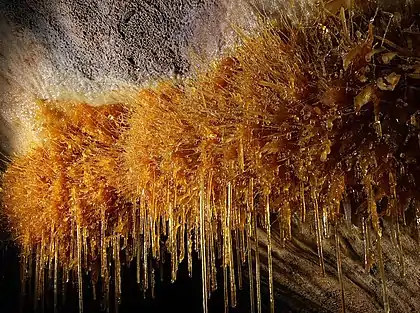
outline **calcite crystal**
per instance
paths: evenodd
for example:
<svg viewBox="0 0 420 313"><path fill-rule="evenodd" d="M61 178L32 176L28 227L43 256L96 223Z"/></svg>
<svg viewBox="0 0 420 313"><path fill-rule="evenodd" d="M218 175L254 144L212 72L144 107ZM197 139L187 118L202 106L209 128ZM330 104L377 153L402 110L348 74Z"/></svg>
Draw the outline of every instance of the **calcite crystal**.
<svg viewBox="0 0 420 313"><path fill-rule="evenodd" d="M94 287L100 279L104 297L109 300L111 280L117 308L121 293L121 262L137 264L137 282L145 289L154 288L154 267L150 267L150 257L159 263L164 253L171 254L171 280L176 280L178 264L187 258L191 274L193 250L198 253L202 267L203 309L207 312L207 298L217 287L217 259L221 259L224 283L226 307L236 305L237 282L242 280L242 264L248 262L251 281L251 310L261 312L260 261L258 247L258 227L267 232L267 252L271 313L275 310L273 281L272 234L274 228L283 243L292 239L293 219L314 225L320 273L325 271L323 242L334 235L343 309L345 311L345 293L342 280L340 241L337 232L343 222L360 225L365 244L365 265L367 270L376 262L382 281L382 302L385 312L389 312L382 246L383 221L387 221L395 240L395 252L404 271L401 229L413 224L419 237L420 215L418 204L420 136L418 39L408 30L420 25L415 11L403 11L397 23L392 22L388 14L369 3L335 8L334 3L317 9L305 27L289 21L286 16L262 19L259 27L253 36L240 34L242 41L230 54L190 79L160 81L155 88L144 89L124 103L95 107L82 103L40 100L37 124L42 142L30 152L13 158L2 178L2 203L13 231L22 247L24 268L35 268L27 276L35 281L37 298L43 294L46 279L53 280L56 303L58 286L68 280L71 272L76 273L81 312L83 308L83 277L88 270ZM252 282L255 261L256 291ZM32 256L36 256L35 266L31 265Z"/></svg>

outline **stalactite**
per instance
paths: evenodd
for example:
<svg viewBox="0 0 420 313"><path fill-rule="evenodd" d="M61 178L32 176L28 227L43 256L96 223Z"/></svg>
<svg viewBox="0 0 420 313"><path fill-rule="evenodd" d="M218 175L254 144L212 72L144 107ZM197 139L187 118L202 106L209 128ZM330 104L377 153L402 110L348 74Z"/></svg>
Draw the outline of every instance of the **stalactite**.
<svg viewBox="0 0 420 313"><path fill-rule="evenodd" d="M342 313L346 312L345 298L344 283L343 279L344 280L342 268L342 259L341 254L340 239L338 231L338 225L336 224L334 228L335 244L336 253L337 265L337 270L340 287L341 303L341 309Z"/></svg>
<svg viewBox="0 0 420 313"><path fill-rule="evenodd" d="M318 253L319 263L321 270L322 275L325 275L325 269L323 253L322 232L321 228L322 228L320 219L319 214L318 199L316 191L316 186L312 184L311 189L312 187L311 192L312 200L314 208L314 217L315 227L317 242L317 249Z"/></svg>
<svg viewBox="0 0 420 313"><path fill-rule="evenodd" d="M229 312L229 290L230 288L228 272L229 266L229 245L228 241L229 237L228 217L229 200L228 197L228 187L223 185L223 190L222 194L224 199L221 216L222 220L222 255L223 277L224 299L224 312L227 313Z"/></svg>
<svg viewBox="0 0 420 313"><path fill-rule="evenodd" d="M270 198L268 194L266 196L266 209L265 207L266 212L267 234L267 242L268 264L269 285L270 307L270 313L274 313L275 309L274 302L274 293L273 278L272 257L271 229L270 212Z"/></svg>
<svg viewBox="0 0 420 313"><path fill-rule="evenodd" d="M199 207L200 213L200 252L201 256L202 278L202 282L203 312L208 313L207 299L208 300L208 286L207 279L208 281L207 267L206 260L207 262L206 251L206 243L205 226L206 218L205 214L206 210L205 197L205 190L204 179L202 176L200 184L200 209Z"/></svg>
<svg viewBox="0 0 420 313"><path fill-rule="evenodd" d="M390 311L389 303L388 298L386 283L385 271L383 261L383 257L381 240L381 236L379 235L377 239L377 251L379 263L379 268L380 272L382 289L382 293L384 309L385 313L389 313Z"/></svg>
<svg viewBox="0 0 420 313"><path fill-rule="evenodd" d="M115 292L114 290L115 303L115 307L118 307L121 301L121 272L120 251L120 241L121 239L119 233L118 235L117 233L113 239L113 243L114 265L114 272L115 270L114 276Z"/></svg>
<svg viewBox="0 0 420 313"><path fill-rule="evenodd" d="M140 234L138 234L138 245L136 249L137 250L136 261L136 281L139 286L141 285L141 265L142 249L143 245L142 238Z"/></svg>
<svg viewBox="0 0 420 313"><path fill-rule="evenodd" d="M389 313L390 311L387 292L385 274L383 260L381 237L382 237L382 231L379 224L379 218L376 204L372 187L372 179L369 175L365 179L365 185L367 198L368 210L369 214L370 212L371 224L376 236L377 254L377 258L379 265L380 275L382 288L382 292L383 302L385 313Z"/></svg>
<svg viewBox="0 0 420 313"><path fill-rule="evenodd" d="M256 281L256 285L257 307L257 312L260 313L262 312L261 293L261 287L260 266L260 257L259 253L258 224L256 211L254 209L253 214L254 214L253 218L254 222L253 227L253 232L255 236L254 243L255 241L255 263L256 268L255 273ZM253 191L253 185L251 182L251 191Z"/></svg>
<svg viewBox="0 0 420 313"><path fill-rule="evenodd" d="M242 257L240 252L242 249L242 248L240 244L240 239L239 232L237 231L235 231L235 240L236 246L235 244L236 256L236 260L238 280L238 286L239 290L242 290L242 282L243 284L242 277Z"/></svg>
<svg viewBox="0 0 420 313"><path fill-rule="evenodd" d="M143 246L143 258L142 256L143 264L143 273L142 286L143 292L145 295L145 293L148 288L148 261L149 239L150 233L148 229L147 231L147 222L149 219L149 215L146 215L145 218L144 227L145 227L144 231Z"/></svg>
<svg viewBox="0 0 420 313"><path fill-rule="evenodd" d="M301 210L301 222L304 223L306 222L306 209L305 192L305 187L303 182L300 182L300 192Z"/></svg>
<svg viewBox="0 0 420 313"><path fill-rule="evenodd" d="M193 251L192 244L193 246L192 239L192 229L188 229L190 230L187 230L187 259L188 265L187 263L188 269L188 273L189 277L192 277L192 249Z"/></svg>
<svg viewBox="0 0 420 313"><path fill-rule="evenodd" d="M417 200L415 203L415 222L417 234L417 242L420 243L420 207L417 203Z"/></svg>
<svg viewBox="0 0 420 313"><path fill-rule="evenodd" d="M249 297L250 295L250 311L251 313L255 313L255 304L254 285L254 281L253 276L254 278L253 266L252 253L251 242L251 238L253 235L253 230L252 232L253 224L252 214L251 210L248 211L247 222L247 233L246 237L247 245L247 256L248 268L249 286L250 292ZM248 195L247 194L248 205L250 208L250 204L251 200L249 200L250 196Z"/></svg>
<svg viewBox="0 0 420 313"><path fill-rule="evenodd" d="M226 239L227 243L226 246L227 250L226 253L227 259L227 264L229 269L230 279L230 289L231 303L231 307L236 307L236 287L235 274L234 257L232 245L232 223L231 219L232 213L232 184L228 181L227 190L227 210L226 215L227 213L226 222Z"/></svg>
<svg viewBox="0 0 420 313"><path fill-rule="evenodd" d="M57 312L58 304L58 261L59 251L58 240L59 239L55 238L54 243L54 280L53 284L54 302L54 312Z"/></svg>
<svg viewBox="0 0 420 313"><path fill-rule="evenodd" d="M77 282L79 306L79 313L83 313L83 287L82 256L82 231L80 226L78 222L76 225L77 249Z"/></svg>

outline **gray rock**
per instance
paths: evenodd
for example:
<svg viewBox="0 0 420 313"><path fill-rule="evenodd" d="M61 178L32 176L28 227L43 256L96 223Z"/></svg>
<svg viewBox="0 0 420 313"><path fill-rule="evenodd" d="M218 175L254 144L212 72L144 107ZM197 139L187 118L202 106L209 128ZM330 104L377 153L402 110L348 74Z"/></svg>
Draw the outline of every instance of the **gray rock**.
<svg viewBox="0 0 420 313"><path fill-rule="evenodd" d="M8 0L0 2L0 114L4 121L0 125L1 142L0 147L9 152L24 151L29 141L36 140L36 132L33 128L34 99L39 98L78 97L93 103L108 102L100 96L101 92L120 88L127 85L138 86L160 78L188 74L193 60L198 60L197 65L205 63L220 53L226 45L231 44L232 31L229 27L229 21L249 20L249 14L243 14L242 6L236 6L237 0L224 2L215 0L173 0L169 1L139 0L112 1L105 0L74 1L70 0Z"/></svg>
<svg viewBox="0 0 420 313"><path fill-rule="evenodd" d="M22 28L32 34L34 40L48 51L46 58L50 58L57 70L77 73L90 80L106 77L126 81L139 82L147 78L155 78L162 75L184 74L189 70L188 49L198 30L204 24L215 32L214 36L221 37L215 29L222 16L222 5L216 1L204 1L200 0L144 1L135 0L123 1L96 0L88 1L11 0L2 3L0 10L14 27Z"/></svg>

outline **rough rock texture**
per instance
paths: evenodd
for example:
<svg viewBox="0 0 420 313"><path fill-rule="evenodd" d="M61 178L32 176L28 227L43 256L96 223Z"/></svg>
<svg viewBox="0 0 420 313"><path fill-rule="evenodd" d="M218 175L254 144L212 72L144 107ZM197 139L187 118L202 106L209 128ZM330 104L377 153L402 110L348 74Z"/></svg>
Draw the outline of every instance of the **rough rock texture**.
<svg viewBox="0 0 420 313"><path fill-rule="evenodd" d="M319 265L313 222L309 221L303 226L295 222L293 233L294 239L283 248L278 237L275 233L273 239L273 262L275 295L285 301L298 312L341 312L341 292L337 271L335 238L333 233L330 238L323 241L326 275L322 276ZM364 268L364 249L361 228L342 224L339 229L343 276L346 312L384 312L383 303L381 278L378 265L378 257L376 253L376 243L372 249L372 255L373 265L367 274ZM420 290L419 243L405 232L402 241L404 261L404 267L399 263L397 251L389 230L390 225L386 221L382 240L383 258L385 266L386 286L391 312L420 312L420 298L418 292ZM262 256L262 267L267 272L267 235L261 231L259 248ZM267 293L268 285L267 278L265 277L263 287ZM283 312L280 304L279 312Z"/></svg>
<svg viewBox="0 0 420 313"><path fill-rule="evenodd" d="M198 0L184 1L177 0L171 1L82 1L12 0L2 4L2 12L11 23L31 32L34 40L48 51L48 56L59 71L67 71L80 73L84 77L91 80L109 77L120 80L138 82L150 77L173 74L184 74L189 68L187 50L198 28L204 24L210 28L216 28L222 14L221 5L213 1L202 1Z"/></svg>
<svg viewBox="0 0 420 313"><path fill-rule="evenodd" d="M232 31L229 27L229 20L252 23L247 7L237 5L237 1L197 0L127 0L123 1L97 0L3 0L0 4L0 153L22 150L33 136L31 121L33 113L33 99L39 97L80 97L99 102L110 101L97 95L103 91L126 85L137 85L159 77L188 74L194 53L205 59L210 59L220 53L224 46L231 44ZM336 276L334 246L326 242L325 251L327 277L320 278L314 236L309 240L297 233L295 241L282 250L277 244L273 251L276 288L276 296L289 303L289 309L301 312L336 312L340 310L339 286ZM342 229L342 243L347 252L343 253L343 270L345 274L345 286L349 312L382 312L382 304L380 279L377 271L367 275L363 271L363 251L359 228ZM392 312L420 312L419 302L420 276L418 245L409 237L405 235L403 243L406 259L407 275L401 279L397 258L387 233L384 244L387 282ZM264 311L268 311L267 290L264 286ZM258 8L270 10L270 0L265 5ZM264 233L260 248L264 249ZM284 312L279 305L276 311Z"/></svg>
<svg viewBox="0 0 420 313"><path fill-rule="evenodd" d="M31 126L31 116L34 98L83 97L91 102L101 103L112 100L104 99L102 92L129 85L137 86L164 77L187 74L191 67L191 60L197 60L196 65L204 64L219 54L223 47L231 45L233 36L230 22L237 24L251 23L250 14L245 14L246 6L237 6L238 0L224 2L215 0L174 0L168 1L142 0L106 1L100 0L81 1L63 0L52 1L46 0L5 0L0 3L0 114L3 121L1 126L2 141L0 147L9 151L22 151L33 136Z"/></svg>

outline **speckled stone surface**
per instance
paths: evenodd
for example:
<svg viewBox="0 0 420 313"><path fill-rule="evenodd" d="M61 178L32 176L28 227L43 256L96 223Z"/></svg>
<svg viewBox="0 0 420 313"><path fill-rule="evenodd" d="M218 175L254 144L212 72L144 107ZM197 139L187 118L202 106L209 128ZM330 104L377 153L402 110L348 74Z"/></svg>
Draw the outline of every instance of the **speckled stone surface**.
<svg viewBox="0 0 420 313"><path fill-rule="evenodd" d="M127 81L139 82L146 77L175 74L184 74L189 69L188 49L200 28L204 25L218 35L217 24L223 13L221 4L214 1L191 0L187 1L179 0L165 1L143 0L113 1L105 0L77 1L59 0L55 1L41 0L12 0L3 2L1 10L7 20L16 27L20 27L32 34L34 39L48 50L49 57L58 70L76 72L88 79L97 79L103 77L111 77Z"/></svg>
<svg viewBox="0 0 420 313"><path fill-rule="evenodd" d="M241 5L241 0L220 1L216 0L120 0L116 1L104 0L75 1L71 0L2 0L0 5L0 115L3 121L0 126L1 148L8 151L22 151L32 139L34 132L32 128L33 100L37 98L78 98L94 103L102 103L108 101L97 97L101 92L117 89L123 86L140 86L164 77L172 77L178 75L188 75L194 59L203 64L219 55L223 48L232 44L233 31L230 27L231 23L244 25L251 22L249 6Z"/></svg>
<svg viewBox="0 0 420 313"><path fill-rule="evenodd" d="M0 153L20 152L33 138L33 99L41 97L78 97L99 102L105 100L97 97L98 93L127 85L137 86L159 78L181 74L188 75L195 55L209 60L220 54L225 47L232 44L232 31L229 27L230 20L241 24L252 23L248 7L235 0L218 1L214 0L116 0L1 0L0 5ZM315 242L309 228L297 234L294 242L283 250L276 241L273 248L276 290L276 297L281 298L294 310L301 312L336 312L340 310L339 287L335 268L335 248L330 240L324 244L327 269L327 277L320 277L317 263ZM362 259L363 255L360 229L344 227L341 233L344 252L343 268L348 306L348 312L382 312L380 276L377 272L367 275L363 271ZM420 310L419 304L420 274L418 245L409 235L404 235L404 249L407 260L407 276L401 277L389 232L385 233L384 254L387 259L386 268L390 301L394 312L415 312ZM262 1L258 8L269 12L279 10L271 6L271 1ZM267 302L267 287L263 285L264 299L264 311L268 311ZM265 249L265 235L261 233L261 252Z"/></svg>

